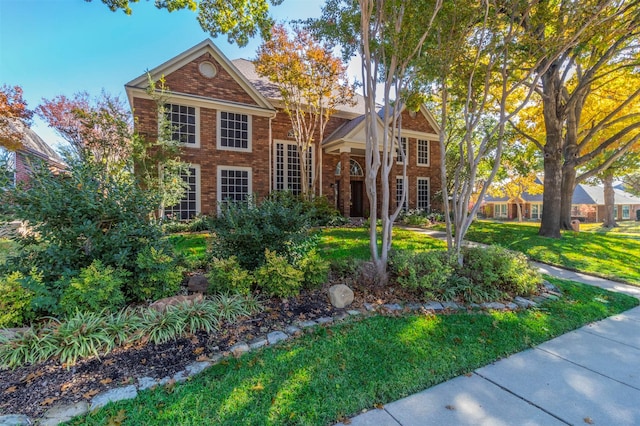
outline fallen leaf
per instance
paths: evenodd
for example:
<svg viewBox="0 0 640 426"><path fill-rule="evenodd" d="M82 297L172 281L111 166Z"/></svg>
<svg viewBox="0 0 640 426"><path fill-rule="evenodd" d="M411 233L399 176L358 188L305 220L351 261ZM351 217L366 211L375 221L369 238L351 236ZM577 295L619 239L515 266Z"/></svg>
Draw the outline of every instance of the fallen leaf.
<svg viewBox="0 0 640 426"><path fill-rule="evenodd" d="M117 415L112 417L108 419L108 421L107 425L110 426L120 426L126 419L127 418L125 410L122 410L118 411Z"/></svg>
<svg viewBox="0 0 640 426"><path fill-rule="evenodd" d="M205 361L209 361L211 359L207 356L205 355L201 355L196 358L196 361L201 362Z"/></svg>
<svg viewBox="0 0 640 426"><path fill-rule="evenodd" d="M346 418L342 420L342 423L346 425L348 425L352 423L351 419Z"/></svg>
<svg viewBox="0 0 640 426"><path fill-rule="evenodd" d="M65 392L66 391L73 386L73 384L69 382L62 384L60 388L61 392Z"/></svg>
<svg viewBox="0 0 640 426"><path fill-rule="evenodd" d="M594 422L590 417L586 417L583 419L585 423L590 424L594 424Z"/></svg>
<svg viewBox="0 0 640 426"><path fill-rule="evenodd" d="M198 347L192 351L194 355L199 355L203 353L205 349L204 347Z"/></svg>
<svg viewBox="0 0 640 426"><path fill-rule="evenodd" d="M108 366L113 365L115 361L114 359L108 359L110 360L105 360L103 363L103 365Z"/></svg>
<svg viewBox="0 0 640 426"><path fill-rule="evenodd" d="M100 383L104 385L106 385L112 382L113 380L110 378L107 378L100 380Z"/></svg>
<svg viewBox="0 0 640 426"><path fill-rule="evenodd" d="M140 362L142 365L146 365L147 361L147 360L148 359L144 358L140 360Z"/></svg>
<svg viewBox="0 0 640 426"><path fill-rule="evenodd" d="M380 403L376 403L375 405L374 403L374 407L377 409L381 409L380 410L384 409L384 405Z"/></svg>
<svg viewBox="0 0 640 426"><path fill-rule="evenodd" d="M449 410L453 410L451 411L455 410L455 407L451 405L446 405L445 408Z"/></svg>
<svg viewBox="0 0 640 426"><path fill-rule="evenodd" d="M12 386L8 388L3 392L6 393L12 393L17 391L17 387L16 386Z"/></svg>
<svg viewBox="0 0 640 426"><path fill-rule="evenodd" d="M471 373L466 373L465 376L467 377L471 377L474 375Z"/></svg>
<svg viewBox="0 0 640 426"><path fill-rule="evenodd" d="M257 391L261 391L264 390L264 386L260 383L257 384L251 387L251 390Z"/></svg>
<svg viewBox="0 0 640 426"><path fill-rule="evenodd" d="M83 394L83 398L87 399L91 399L91 398L99 393L99 391L95 389L92 389Z"/></svg>
<svg viewBox="0 0 640 426"><path fill-rule="evenodd" d="M40 404L42 406L44 406L53 404L58 398L56 397L52 397L44 399Z"/></svg>

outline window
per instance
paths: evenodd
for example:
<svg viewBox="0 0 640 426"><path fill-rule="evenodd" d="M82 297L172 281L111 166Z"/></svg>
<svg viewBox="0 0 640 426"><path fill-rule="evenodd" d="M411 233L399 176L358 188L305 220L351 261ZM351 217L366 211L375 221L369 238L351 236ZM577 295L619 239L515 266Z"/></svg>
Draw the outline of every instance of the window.
<svg viewBox="0 0 640 426"><path fill-rule="evenodd" d="M251 151L251 118L249 115L222 111L218 111L218 149Z"/></svg>
<svg viewBox="0 0 640 426"><path fill-rule="evenodd" d="M407 202L408 198L408 188L407 193L405 198L403 200L403 192L405 185L404 186L405 181L403 177L401 176L396 178L396 206L402 205L402 210L407 210L408 208Z"/></svg>
<svg viewBox="0 0 640 426"><path fill-rule="evenodd" d="M507 204L496 204L495 206L494 213L494 217L497 218L506 218L508 217L507 212Z"/></svg>
<svg viewBox="0 0 640 426"><path fill-rule="evenodd" d="M251 168L245 167L234 167L218 166L218 202L242 202L246 201L252 191L252 183Z"/></svg>
<svg viewBox="0 0 640 426"><path fill-rule="evenodd" d="M622 219L630 219L630 205L623 205L622 208Z"/></svg>
<svg viewBox="0 0 640 426"><path fill-rule="evenodd" d="M417 165L422 166L430 166L430 157L429 153L430 143L428 140L420 140L420 138L417 142Z"/></svg>
<svg viewBox="0 0 640 426"><path fill-rule="evenodd" d="M403 164L406 157L407 159L408 157L408 151L407 138L405 137L400 137L398 145L396 149L397 163L399 164Z"/></svg>
<svg viewBox="0 0 640 426"><path fill-rule="evenodd" d="M350 176L355 177L361 177L365 175L361 166L356 160L352 159L350 159ZM342 173L342 165L340 160L337 164L335 174L336 176L340 176Z"/></svg>
<svg viewBox="0 0 640 426"><path fill-rule="evenodd" d="M200 184L199 179L199 166L193 165L181 173L181 177L188 185L184 195L180 202L173 206L165 208L165 216L169 218L180 220L188 220L194 218L200 212L200 208L199 204L200 200L199 193Z"/></svg>
<svg viewBox="0 0 640 426"><path fill-rule="evenodd" d="M198 146L198 133L197 112L197 108L183 105L171 104L165 104L165 117L171 127L171 139L190 146Z"/></svg>
<svg viewBox="0 0 640 426"><path fill-rule="evenodd" d="M542 213L542 205L540 204L532 204L531 207L531 219L535 219L537 220L541 219Z"/></svg>
<svg viewBox="0 0 640 426"><path fill-rule="evenodd" d="M288 190L297 195L302 192L302 186L299 156L297 144L285 143L275 143L276 152L275 157L276 164L275 171L275 190ZM306 158L307 164L308 187L310 188L313 182L313 157L312 148L308 149Z"/></svg>
<svg viewBox="0 0 640 426"><path fill-rule="evenodd" d="M614 205L613 215L617 220L618 216L618 205Z"/></svg>
<svg viewBox="0 0 640 426"><path fill-rule="evenodd" d="M426 211L430 211L430 182L429 178L417 177L417 204L416 206L418 210Z"/></svg>

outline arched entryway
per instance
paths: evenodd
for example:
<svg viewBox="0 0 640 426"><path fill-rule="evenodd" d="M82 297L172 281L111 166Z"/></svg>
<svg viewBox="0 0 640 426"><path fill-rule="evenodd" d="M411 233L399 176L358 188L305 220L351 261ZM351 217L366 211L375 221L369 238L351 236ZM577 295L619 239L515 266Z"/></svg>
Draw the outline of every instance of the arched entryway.
<svg viewBox="0 0 640 426"><path fill-rule="evenodd" d="M336 182L334 187L336 191L336 206L345 216L356 217L364 217L364 173L361 165L353 158L349 158L349 167L348 171L342 169L342 161L338 162L335 170ZM348 192L344 192L344 188L349 188Z"/></svg>

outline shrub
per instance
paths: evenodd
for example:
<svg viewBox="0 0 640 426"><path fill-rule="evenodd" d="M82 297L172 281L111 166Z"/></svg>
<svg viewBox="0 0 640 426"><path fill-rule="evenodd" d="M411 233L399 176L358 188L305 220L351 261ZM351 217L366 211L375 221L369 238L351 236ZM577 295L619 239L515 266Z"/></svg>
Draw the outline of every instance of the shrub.
<svg viewBox="0 0 640 426"><path fill-rule="evenodd" d="M136 261L135 278L128 287L129 297L136 301L141 301L156 300L176 294L179 289L183 276L183 269L177 265L174 259L164 247L157 249L153 247L147 247L138 253Z"/></svg>
<svg viewBox="0 0 640 426"><path fill-rule="evenodd" d="M69 316L65 321L61 321L55 328L53 332L53 338L56 348L53 355L59 357L61 363L70 365L74 364L78 359L90 356L98 356L102 352L109 351L115 347L115 342L113 338L106 330L105 311L93 312L87 311L85 312L77 310L74 315Z"/></svg>
<svg viewBox="0 0 640 426"><path fill-rule="evenodd" d="M221 212L212 225L212 230L215 236L212 241L212 255L219 258L228 258L232 256L236 256L241 266L250 271L256 269L265 262L265 250L275 251L293 263L300 247L305 245L311 237L309 230L309 215L304 211L302 203L293 201L279 202L281 195L275 195L256 206L251 199L246 203L229 203L222 206Z"/></svg>
<svg viewBox="0 0 640 426"><path fill-rule="evenodd" d="M210 229L211 224L211 220L208 216L204 215L199 215L194 218L190 220L186 221L175 220L169 219L165 220L162 225L164 232L168 233L191 232L197 232L206 231Z"/></svg>
<svg viewBox="0 0 640 426"><path fill-rule="evenodd" d="M253 276L245 269L241 267L234 255L227 259L222 259L214 258L209 272L207 276L209 281L209 292L227 293L249 294L254 280Z"/></svg>
<svg viewBox="0 0 640 426"><path fill-rule="evenodd" d="M303 283L306 288L313 288L318 287L325 283L328 279L329 263L320 256L314 248L296 264L303 274Z"/></svg>
<svg viewBox="0 0 640 426"><path fill-rule="evenodd" d="M111 311L115 311L123 307L125 303L124 295L122 289L129 275L127 271L122 270L103 265L101 261L95 260L87 267L82 269L77 277L71 278L67 285L60 300L60 307L62 311L68 314L73 314L76 310L98 312L102 310Z"/></svg>
<svg viewBox="0 0 640 426"><path fill-rule="evenodd" d="M15 272L0 278L0 312L0 328L19 326L24 324L35 317L31 305L34 293L23 287L23 281L25 278L23 274L19 272Z"/></svg>
<svg viewBox="0 0 640 426"><path fill-rule="evenodd" d="M284 256L279 256L275 251L265 250L265 263L255 271L255 276L258 287L264 290L267 295L281 297L288 297L297 295L302 285L304 278L303 272L296 269L290 264Z"/></svg>
<svg viewBox="0 0 640 426"><path fill-rule="evenodd" d="M449 280L454 272L454 269L445 252L437 251L431 251L416 253L405 251L394 251L391 256L390 263L391 272L396 275L398 283L404 287L422 293L425 298L429 299L438 298L443 294Z"/></svg>

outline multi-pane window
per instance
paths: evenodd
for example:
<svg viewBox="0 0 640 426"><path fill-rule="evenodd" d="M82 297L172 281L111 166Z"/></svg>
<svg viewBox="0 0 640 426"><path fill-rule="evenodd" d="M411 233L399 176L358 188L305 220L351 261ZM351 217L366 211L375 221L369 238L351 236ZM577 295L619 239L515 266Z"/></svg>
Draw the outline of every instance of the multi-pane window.
<svg viewBox="0 0 640 426"><path fill-rule="evenodd" d="M231 112L219 111L219 147L229 149L250 150L250 117L245 114L233 113Z"/></svg>
<svg viewBox="0 0 640 426"><path fill-rule="evenodd" d="M630 206L628 205L623 205L622 208L622 219L630 219Z"/></svg>
<svg viewBox="0 0 640 426"><path fill-rule="evenodd" d="M580 217L581 215L581 210L580 205L577 205L573 204L571 210L571 216L574 217Z"/></svg>
<svg viewBox="0 0 640 426"><path fill-rule="evenodd" d="M170 125L171 136L172 140L189 145L196 145L197 141L196 108L184 105L170 104L165 104L165 116Z"/></svg>
<svg viewBox="0 0 640 426"><path fill-rule="evenodd" d="M406 157L407 159L408 157L408 151L407 138L402 136L399 140L398 145L396 149L397 159L397 163L399 164L403 164Z"/></svg>
<svg viewBox="0 0 640 426"><path fill-rule="evenodd" d="M429 178L423 178L419 177L417 180L417 206L416 204L417 209L425 211L429 211L430 207L430 198L429 194L431 189L429 188L430 184Z"/></svg>
<svg viewBox="0 0 640 426"><path fill-rule="evenodd" d="M218 201L223 202L245 202L251 193L251 169L242 167L218 167Z"/></svg>
<svg viewBox="0 0 640 426"><path fill-rule="evenodd" d="M541 219L542 213L542 205L540 204L532 204L531 207L531 219L535 219L537 220Z"/></svg>
<svg viewBox="0 0 640 426"><path fill-rule="evenodd" d="M405 185L405 179L402 177L396 177L396 206L402 205L402 210L407 210L408 208L407 202L408 198L408 192L403 200L403 194Z"/></svg>
<svg viewBox="0 0 640 426"><path fill-rule="evenodd" d="M300 194L302 191L302 181L301 176L300 161L298 153L298 148L296 144L280 143L276 143L276 150L275 159L276 163L275 172L275 190L288 190L295 194ZM311 187L313 179L313 161L311 148L308 149L306 157L306 163L308 181L307 186Z"/></svg>
<svg viewBox="0 0 640 426"><path fill-rule="evenodd" d="M494 217L497 218L507 218L507 204L496 204L495 206L494 213Z"/></svg>
<svg viewBox="0 0 640 426"><path fill-rule="evenodd" d="M429 166L430 164L429 152L430 142L427 140L423 140L417 139L417 164L421 166Z"/></svg>
<svg viewBox="0 0 640 426"><path fill-rule="evenodd" d="M199 179L197 167L190 167L181 173L181 177L187 185L182 199L176 205L165 208L165 215L166 217L178 220L188 220L194 218L199 213L198 198L198 186Z"/></svg>
<svg viewBox="0 0 640 426"><path fill-rule="evenodd" d="M614 209L613 212L614 218L618 219L618 205L614 205Z"/></svg>

